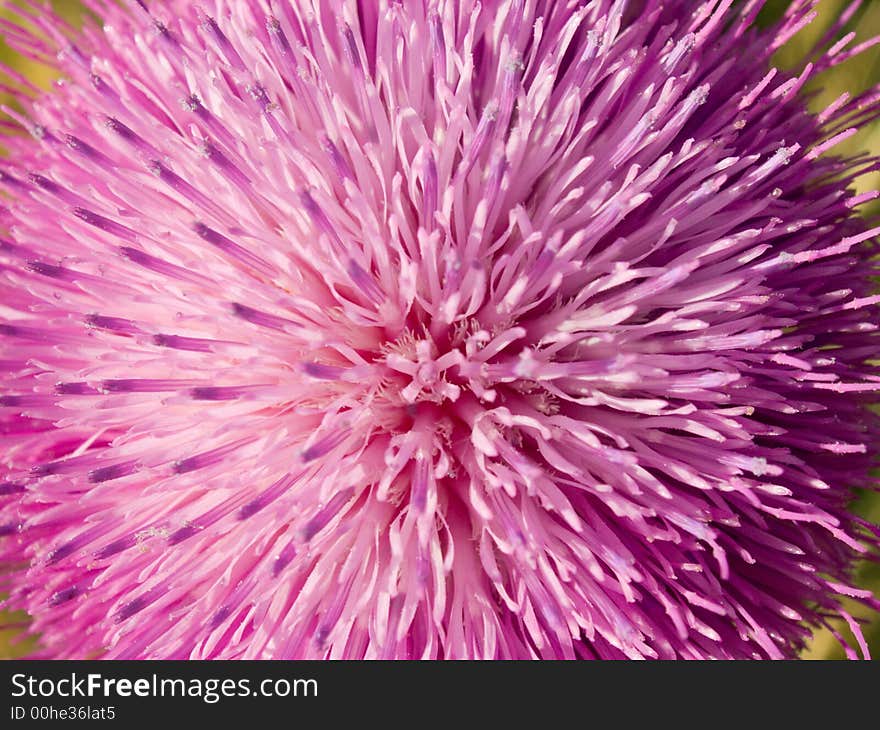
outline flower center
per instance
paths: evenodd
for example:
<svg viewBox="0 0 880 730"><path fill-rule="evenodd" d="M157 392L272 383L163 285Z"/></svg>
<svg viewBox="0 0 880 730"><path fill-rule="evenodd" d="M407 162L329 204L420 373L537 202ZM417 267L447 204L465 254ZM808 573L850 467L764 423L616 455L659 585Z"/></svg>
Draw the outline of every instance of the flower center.
<svg viewBox="0 0 880 730"><path fill-rule="evenodd" d="M461 387L450 381L451 369L462 363L463 355L458 349L451 349L441 354L436 344L429 336L419 340L408 332L386 348L387 353L383 361L388 379L393 382L401 400L406 404L414 404L424 402L442 403L446 401L455 402L461 394Z"/></svg>

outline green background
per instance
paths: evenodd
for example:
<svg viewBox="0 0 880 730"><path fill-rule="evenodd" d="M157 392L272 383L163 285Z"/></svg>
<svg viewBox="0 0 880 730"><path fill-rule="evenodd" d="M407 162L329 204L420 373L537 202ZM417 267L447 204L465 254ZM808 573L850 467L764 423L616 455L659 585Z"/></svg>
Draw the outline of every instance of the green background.
<svg viewBox="0 0 880 730"><path fill-rule="evenodd" d="M845 90L854 95L880 82L880 44L863 54L836 67L812 83L812 90L817 92L810 106L819 112ZM778 54L776 61L783 68L799 67L803 59L839 13L852 0L824 0L819 5L819 16L813 23L789 42ZM52 69L39 66L11 53L2 41L0 31L0 61L27 75L34 83L49 89L54 77ZM858 36L851 46L880 33L880 0L866 1L851 23L851 28ZM880 155L880 122L865 127L856 135L835 148L835 154L852 154L866 150ZM823 630L817 633L803 656L812 659L834 659L843 657L843 652L829 632ZM20 641L20 629L13 626L0 630L0 659L20 656L32 648L33 640ZM880 658L880 617L853 601L848 607L854 615L862 617L868 622L865 630L874 656ZM880 565L866 563L858 567L857 582L880 596ZM858 511L876 522L880 522L880 495L861 495L856 504ZM58 12L74 23L82 22L82 11L75 0L54 0L53 4ZM761 17L761 22L768 22L785 10L789 0L770 0ZM880 188L880 171L864 175L856 183L857 193ZM880 216L880 199L862 207L860 212L867 217ZM21 613L12 615L6 614L2 624L23 624L27 617ZM2 103L16 105L14 100L0 93ZM846 637L850 633L841 622L839 628ZM0 16L9 17L8 11L0 9Z"/></svg>

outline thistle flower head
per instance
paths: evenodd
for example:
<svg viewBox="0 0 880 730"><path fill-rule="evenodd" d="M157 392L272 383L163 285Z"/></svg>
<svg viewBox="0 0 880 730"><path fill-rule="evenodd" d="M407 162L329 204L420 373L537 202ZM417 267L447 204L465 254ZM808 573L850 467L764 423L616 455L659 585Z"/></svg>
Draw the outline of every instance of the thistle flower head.
<svg viewBox="0 0 880 730"><path fill-rule="evenodd" d="M429 0L219 0L88 4L103 21L78 34L25 0L21 12L32 32L4 28L10 43L63 74L54 94L21 91L26 113L8 112L31 136L9 136L0 179L5 196L0 245L0 540L10 604L28 610L47 656L129 658L773 658L794 656L815 626L826 624L848 595L875 602L847 578L855 557L872 550L871 530L847 509L852 487L866 487L879 423L866 407L878 385L873 236L850 210L865 199L846 192L849 181L876 161L822 155L879 111L875 93L841 99L817 117L806 110L803 84L852 53L833 31L797 76L771 69L770 56L808 20L812 2L797 0L779 24L762 32L754 22L763 2L659 0Z"/></svg>

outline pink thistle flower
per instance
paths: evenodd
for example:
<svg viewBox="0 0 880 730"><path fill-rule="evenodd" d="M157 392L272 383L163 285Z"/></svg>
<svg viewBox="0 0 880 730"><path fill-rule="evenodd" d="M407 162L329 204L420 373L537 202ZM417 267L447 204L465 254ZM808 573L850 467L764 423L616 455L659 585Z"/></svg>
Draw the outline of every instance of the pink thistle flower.
<svg viewBox="0 0 880 730"><path fill-rule="evenodd" d="M868 197L846 192L853 177L878 162L821 155L880 112L877 92L839 100L818 117L808 113L800 90L806 81L853 54L835 27L799 76L770 69L770 56L809 19L813 2L798 0L770 31L753 26L762 2L622 0L407 1L247 0L87 3L105 24L76 33L28 0L21 11L33 32L3 26L8 43L63 73L55 94L21 91L26 113L7 112L33 136L7 138L0 258L0 497L8 605L28 610L46 656L128 658L775 658L795 656L814 627L841 613L864 641L841 603L845 595L878 605L847 578L854 560L877 547L872 529L847 509L853 487L868 487L879 423L867 406L878 389L874 236L850 210Z"/></svg>

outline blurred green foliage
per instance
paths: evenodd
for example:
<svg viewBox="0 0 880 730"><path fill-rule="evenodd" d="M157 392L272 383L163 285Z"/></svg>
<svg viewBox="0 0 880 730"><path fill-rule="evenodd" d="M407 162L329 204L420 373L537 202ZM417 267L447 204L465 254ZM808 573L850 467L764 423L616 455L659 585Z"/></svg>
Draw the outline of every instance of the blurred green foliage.
<svg viewBox="0 0 880 730"><path fill-rule="evenodd" d="M854 95L880 83L880 44L866 52L837 66L811 82L807 88L814 93L809 104L814 111L821 111L845 90ZM776 62L781 68L799 69L815 44L839 14L853 0L823 0L819 5L817 19L795 37L777 54ZM7 628L0 628L0 658L13 658L31 651L35 643L31 638L21 641L20 632L27 619L25 614L18 612L0 617ZM55 75L52 69L31 62L11 52L0 33L0 62L22 73L38 86L48 89ZM867 0L849 24L858 34L852 46L880 33L880 0ZM835 148L834 153L848 155L866 151L880 155L880 122L874 122ZM818 631L804 654L805 658L816 659L843 658L843 651L828 630ZM849 602L848 609L866 622L866 634L874 656L880 657L880 617L855 602ZM880 564L866 562L857 568L857 583L880 597ZM876 522L880 522L880 494L863 494L856 501L857 512ZM53 0L54 9L74 25L82 22L82 10L75 0ZM781 14L789 4L789 0L769 0L760 18L760 22L768 23ZM854 184L858 193L880 188L880 171L863 175ZM861 207L861 214L870 217L880 216L880 199ZM16 105L15 99L0 93L0 103ZM839 622L838 629L850 639L851 634L843 622ZM8 10L0 10L0 16L10 17Z"/></svg>

